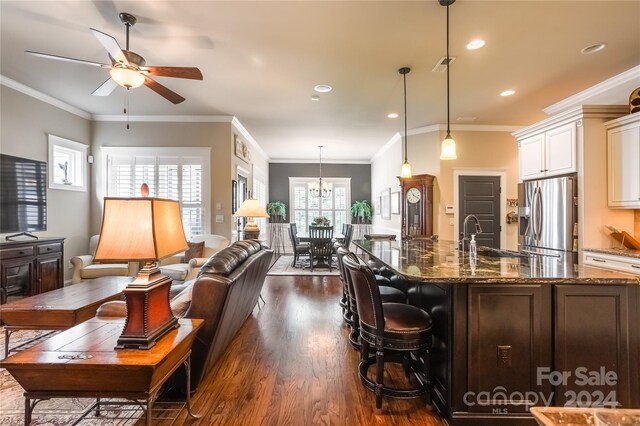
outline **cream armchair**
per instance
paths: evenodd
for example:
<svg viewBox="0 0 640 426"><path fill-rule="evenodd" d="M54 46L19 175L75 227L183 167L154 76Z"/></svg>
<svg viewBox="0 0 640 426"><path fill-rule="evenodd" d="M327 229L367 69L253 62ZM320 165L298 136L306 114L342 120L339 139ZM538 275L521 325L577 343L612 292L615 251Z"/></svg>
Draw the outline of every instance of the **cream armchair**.
<svg viewBox="0 0 640 426"><path fill-rule="evenodd" d="M225 237L213 234L194 235L189 242L193 243L204 242L202 257L192 258L185 262L185 253L181 253L160 260L160 269L163 274L175 281L187 281L197 277L197 275L207 259L229 245L230 241Z"/></svg>
<svg viewBox="0 0 640 426"><path fill-rule="evenodd" d="M76 283L84 279L91 279L106 276L134 276L137 271L137 263L133 262L127 263L95 263L93 262L99 239L99 235L95 235L90 238L89 245L89 251L91 254L76 256L70 260L74 268L72 279L72 283Z"/></svg>

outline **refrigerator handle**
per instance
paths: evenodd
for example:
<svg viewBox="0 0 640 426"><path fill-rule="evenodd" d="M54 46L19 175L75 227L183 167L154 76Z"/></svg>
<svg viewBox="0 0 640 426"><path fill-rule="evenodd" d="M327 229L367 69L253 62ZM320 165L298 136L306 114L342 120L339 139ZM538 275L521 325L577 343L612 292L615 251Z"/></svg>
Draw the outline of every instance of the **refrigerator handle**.
<svg viewBox="0 0 640 426"><path fill-rule="evenodd" d="M537 242L538 238L537 232L538 232L537 222L538 212L537 203L538 205L538 200L537 196L539 188L535 186L533 193L532 199L531 214L530 223L532 226L532 234L534 242Z"/></svg>
<svg viewBox="0 0 640 426"><path fill-rule="evenodd" d="M543 216L543 211L544 211L542 198L541 189L542 188L538 187L537 198L538 196L537 209L538 207L537 218L538 227L537 232L538 236L537 237L539 241L542 237L541 233L542 233L544 217Z"/></svg>

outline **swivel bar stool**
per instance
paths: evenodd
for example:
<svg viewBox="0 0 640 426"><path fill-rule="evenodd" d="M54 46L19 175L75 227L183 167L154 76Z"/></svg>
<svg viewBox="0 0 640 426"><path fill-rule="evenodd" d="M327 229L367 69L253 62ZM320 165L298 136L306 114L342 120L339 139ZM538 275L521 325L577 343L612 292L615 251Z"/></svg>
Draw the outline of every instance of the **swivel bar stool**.
<svg viewBox="0 0 640 426"><path fill-rule="evenodd" d="M350 279L355 295L360 326L361 358L358 369L360 379L364 386L375 393L377 409L382 408L382 397L387 396L395 398L416 398L429 393L431 388L430 369L430 350L432 342L432 320L428 313L416 307L399 303L383 303L373 274L370 268L351 253L347 253L342 259L346 274ZM409 388L395 388L384 384L384 362L394 362L401 363L415 374L419 385ZM369 366L376 364L375 381L368 377ZM370 355L370 349L375 349L375 355Z"/></svg>

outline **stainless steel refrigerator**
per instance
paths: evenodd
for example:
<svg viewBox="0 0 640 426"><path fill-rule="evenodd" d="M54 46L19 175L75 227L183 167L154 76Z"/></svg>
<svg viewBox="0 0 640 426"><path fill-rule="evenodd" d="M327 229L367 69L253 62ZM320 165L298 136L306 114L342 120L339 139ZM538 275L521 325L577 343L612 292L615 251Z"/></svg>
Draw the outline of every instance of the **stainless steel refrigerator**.
<svg viewBox="0 0 640 426"><path fill-rule="evenodd" d="M577 251L577 244L573 241L577 239L577 180L575 175L522 182L518 187L519 203L518 213L519 219L519 247L521 251L536 252L565 257L565 253Z"/></svg>

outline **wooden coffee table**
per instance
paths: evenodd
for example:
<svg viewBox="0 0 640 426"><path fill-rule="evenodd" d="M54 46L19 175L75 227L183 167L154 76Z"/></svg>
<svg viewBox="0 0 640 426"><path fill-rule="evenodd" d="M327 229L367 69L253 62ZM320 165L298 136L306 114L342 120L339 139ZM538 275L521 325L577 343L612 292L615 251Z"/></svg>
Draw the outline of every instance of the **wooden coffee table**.
<svg viewBox="0 0 640 426"><path fill-rule="evenodd" d="M0 367L6 368L9 372L25 390L25 426L30 424L35 406L40 401L53 398L97 398L95 405L88 410L100 411L100 398L120 398L145 403L146 424L151 426L151 410L162 384L183 364L186 369L186 408L192 417L199 417L191 411L190 396L190 360L191 348L197 332L205 321L198 319L180 319L178 328L172 330L165 335L149 350L128 349L114 349L123 328L124 319L112 320L92 319L67 330L37 345L12 355L0 362Z"/></svg>
<svg viewBox="0 0 640 426"><path fill-rule="evenodd" d="M16 330L65 330L91 318L93 318L98 307L105 302L122 298L122 290L134 279L131 277L102 277L94 279L86 280L61 288L11 302L0 307L0 319L4 325L5 337L5 357L9 355L9 343L10 335Z"/></svg>

